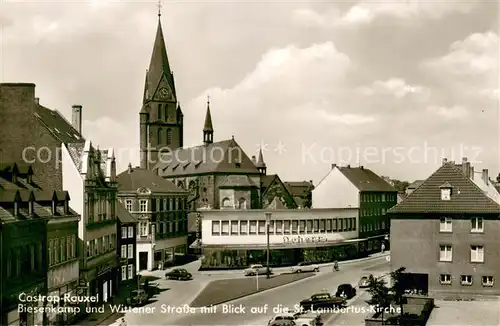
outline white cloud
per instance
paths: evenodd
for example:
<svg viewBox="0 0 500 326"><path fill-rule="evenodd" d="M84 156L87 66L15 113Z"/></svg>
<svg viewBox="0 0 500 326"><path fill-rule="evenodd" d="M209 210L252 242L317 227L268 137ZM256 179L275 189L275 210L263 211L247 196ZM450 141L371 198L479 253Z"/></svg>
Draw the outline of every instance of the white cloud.
<svg viewBox="0 0 500 326"><path fill-rule="evenodd" d="M298 23L310 26L327 27L333 27L366 24L371 23L379 18L391 17L405 21L419 19L438 19L450 13L467 13L478 4L474 2L428 1L411 0L402 2L362 1L352 6L346 11L342 13L334 9L325 13L319 13L311 9L299 9L293 12L293 20Z"/></svg>
<svg viewBox="0 0 500 326"><path fill-rule="evenodd" d="M413 85L409 84L402 79L398 78L392 78L385 81L375 81L372 85L359 87L358 90L361 94L368 96L379 95L389 95L393 96L397 98L403 98L411 95L415 95L423 99L427 99L429 95L429 90L421 85Z"/></svg>
<svg viewBox="0 0 500 326"><path fill-rule="evenodd" d="M440 106L432 106L427 109L430 113L438 115L448 119L461 119L467 116L468 115L468 111L463 107L459 106L448 107Z"/></svg>

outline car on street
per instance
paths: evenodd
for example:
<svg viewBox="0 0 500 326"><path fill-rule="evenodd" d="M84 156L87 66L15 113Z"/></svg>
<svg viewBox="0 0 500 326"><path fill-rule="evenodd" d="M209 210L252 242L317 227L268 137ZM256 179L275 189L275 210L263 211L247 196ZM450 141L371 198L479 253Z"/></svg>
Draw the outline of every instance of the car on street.
<svg viewBox="0 0 500 326"><path fill-rule="evenodd" d="M149 298L147 294L143 289L138 289L140 290L133 290L129 296L126 300L126 303L131 306L139 306L146 303L147 302Z"/></svg>
<svg viewBox="0 0 500 326"><path fill-rule="evenodd" d="M270 325L277 321L295 321L295 317L294 314L290 313L282 313L275 316L268 321L268 325Z"/></svg>
<svg viewBox="0 0 500 326"><path fill-rule="evenodd" d="M292 274L293 273L310 272L319 272L319 266L316 264L315 264L308 262L302 262L297 265L298 266L293 266L291 269Z"/></svg>
<svg viewBox="0 0 500 326"><path fill-rule="evenodd" d="M342 284L338 286L337 291L335 295L337 297L342 297L346 299L347 300L353 298L356 294L356 289L350 284Z"/></svg>
<svg viewBox="0 0 500 326"><path fill-rule="evenodd" d="M302 300L300 303L300 307L306 311L314 309L314 310L323 309L328 309L338 307L343 307L345 304L345 299L340 297L335 297L328 293L320 293L316 294L313 294L310 298Z"/></svg>
<svg viewBox="0 0 500 326"><path fill-rule="evenodd" d="M292 320L277 320L268 325L269 326L296 326L296 323Z"/></svg>
<svg viewBox="0 0 500 326"><path fill-rule="evenodd" d="M370 281L368 280L370 280L369 276L364 276L362 277L361 277L358 283L358 287L361 288L368 288L369 286Z"/></svg>
<svg viewBox="0 0 500 326"><path fill-rule="evenodd" d="M250 267L244 270L245 277L246 276L253 276L258 274L261 275L265 275L267 272L267 267L264 266L260 264L252 264L254 265L250 265ZM270 273L272 273L272 269L270 268L269 267Z"/></svg>
<svg viewBox="0 0 500 326"><path fill-rule="evenodd" d="M322 326L323 324L322 317L321 319L321 314L311 312L307 312L303 314L297 314L296 317L295 322L297 326Z"/></svg>
<svg viewBox="0 0 500 326"><path fill-rule="evenodd" d="M164 274L166 278L166 279L185 280L191 280L192 278L192 274L190 273L185 269L174 269Z"/></svg>

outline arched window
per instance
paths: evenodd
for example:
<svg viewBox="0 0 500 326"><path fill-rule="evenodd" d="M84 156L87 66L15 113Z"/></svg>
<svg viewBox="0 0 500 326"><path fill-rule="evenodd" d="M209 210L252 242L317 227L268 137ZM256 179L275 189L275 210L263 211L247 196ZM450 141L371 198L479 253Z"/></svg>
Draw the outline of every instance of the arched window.
<svg viewBox="0 0 500 326"><path fill-rule="evenodd" d="M158 120L161 120L162 118L162 114L163 110L162 109L162 105L160 104L158 105L158 109L157 116Z"/></svg>
<svg viewBox="0 0 500 326"><path fill-rule="evenodd" d="M192 179L189 183L189 189L194 189L196 185L195 181L193 180Z"/></svg>
<svg viewBox="0 0 500 326"><path fill-rule="evenodd" d="M246 199L244 198L240 198L238 202L238 208L241 209L246 209Z"/></svg>
<svg viewBox="0 0 500 326"><path fill-rule="evenodd" d="M166 104L164 107L164 120L167 121L168 119L168 107Z"/></svg>
<svg viewBox="0 0 500 326"><path fill-rule="evenodd" d="M163 137L162 130L160 127L157 132L157 143L160 144L163 142Z"/></svg>
<svg viewBox="0 0 500 326"><path fill-rule="evenodd" d="M169 145L171 144L172 138L172 131L171 129L167 129L166 136L166 144Z"/></svg>
<svg viewBox="0 0 500 326"><path fill-rule="evenodd" d="M223 198L222 202L222 206L228 208L226 207L230 207L230 202L229 198L225 197L226 198Z"/></svg>
<svg viewBox="0 0 500 326"><path fill-rule="evenodd" d="M178 187L184 189L184 183L181 181L179 181L177 185Z"/></svg>

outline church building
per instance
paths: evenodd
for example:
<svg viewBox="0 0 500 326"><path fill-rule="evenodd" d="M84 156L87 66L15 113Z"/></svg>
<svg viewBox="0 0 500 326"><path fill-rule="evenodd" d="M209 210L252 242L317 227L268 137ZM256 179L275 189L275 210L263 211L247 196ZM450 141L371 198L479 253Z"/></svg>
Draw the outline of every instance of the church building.
<svg viewBox="0 0 500 326"><path fill-rule="evenodd" d="M204 142L199 146L183 148L183 114L177 98L174 77L169 63L160 18L159 20L151 60L146 76L142 108L140 112L140 132L141 168L151 170L189 192L188 202L191 210L201 208L224 209L255 209L266 208L275 198L288 208L298 208L286 185L276 176L267 177L267 168L261 150L257 160L255 156L249 157L234 138L214 142L214 131L209 100L207 104L204 125L200 133Z"/></svg>

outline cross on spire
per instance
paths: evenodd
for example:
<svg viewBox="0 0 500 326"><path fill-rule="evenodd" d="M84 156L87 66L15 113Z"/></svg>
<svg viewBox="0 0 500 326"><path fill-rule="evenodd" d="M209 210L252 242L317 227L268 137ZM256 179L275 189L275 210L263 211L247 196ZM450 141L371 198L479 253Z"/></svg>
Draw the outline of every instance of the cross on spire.
<svg viewBox="0 0 500 326"><path fill-rule="evenodd" d="M157 4L158 10L158 17L159 17L161 16L162 2L163 1L159 0Z"/></svg>

